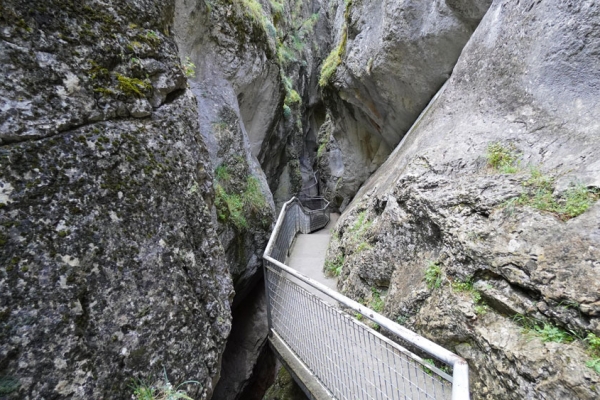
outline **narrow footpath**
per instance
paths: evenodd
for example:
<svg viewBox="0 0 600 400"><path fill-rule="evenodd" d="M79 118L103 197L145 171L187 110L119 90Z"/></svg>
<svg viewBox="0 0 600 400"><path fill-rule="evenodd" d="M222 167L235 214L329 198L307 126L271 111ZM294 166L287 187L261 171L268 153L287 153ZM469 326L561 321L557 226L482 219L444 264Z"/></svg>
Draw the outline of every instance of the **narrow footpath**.
<svg viewBox="0 0 600 400"><path fill-rule="evenodd" d="M331 232L337 221L340 215L332 213L330 216L330 220L326 227L310 234L298 234L290 251L286 264L308 277L325 285L333 290L337 291L337 278L328 277L324 274L323 269L326 253L331 237ZM312 292L329 301L329 298L305 284L300 285L307 288Z"/></svg>
<svg viewBox="0 0 600 400"><path fill-rule="evenodd" d="M443 399L450 400L452 387L450 383L425 369L409 355L407 350L400 350L388 339L372 331L362 322L348 323L348 318L335 318L335 314L318 307L309 306L310 302L300 301L304 306L294 310L294 299L302 298L289 291L279 295L287 298L284 302L300 316L290 323L294 328L284 331L296 348L296 354L285 359L294 371L301 374L307 367L300 362L309 363L312 373L304 375L303 383L316 391L312 395L317 399L330 399L330 395L319 395L321 384L336 393L337 399L384 399L397 400L409 398L416 399ZM326 277L323 271L325 256L331 236L331 232L340 214L331 214L329 224L321 230L310 234L298 234L291 248L286 264L306 276L337 291L337 278ZM287 275L289 279L304 288L335 308L339 307L337 302L323 293L292 276ZM280 354L288 354L284 347L279 346ZM315 374L320 383L315 385Z"/></svg>

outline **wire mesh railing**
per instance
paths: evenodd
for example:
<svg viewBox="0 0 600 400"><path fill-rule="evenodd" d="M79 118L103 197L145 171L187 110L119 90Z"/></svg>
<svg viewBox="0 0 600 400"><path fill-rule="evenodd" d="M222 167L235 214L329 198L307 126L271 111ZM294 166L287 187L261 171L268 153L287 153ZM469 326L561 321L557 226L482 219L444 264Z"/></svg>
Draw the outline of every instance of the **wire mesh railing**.
<svg viewBox="0 0 600 400"><path fill-rule="evenodd" d="M301 202L294 198L284 205L264 255L269 324L271 331L279 336L320 383L337 399L447 399L458 400L469 399L467 364L463 359L445 349L344 296L302 275L284 264L287 254L297 232L308 233L325 226L324 219L315 217L319 213L328 215L326 202ZM296 282L315 288L333 299L345 308L361 314L418 349L453 368L452 376L357 320L341 309L326 302ZM322 206L317 210L306 209L309 205Z"/></svg>

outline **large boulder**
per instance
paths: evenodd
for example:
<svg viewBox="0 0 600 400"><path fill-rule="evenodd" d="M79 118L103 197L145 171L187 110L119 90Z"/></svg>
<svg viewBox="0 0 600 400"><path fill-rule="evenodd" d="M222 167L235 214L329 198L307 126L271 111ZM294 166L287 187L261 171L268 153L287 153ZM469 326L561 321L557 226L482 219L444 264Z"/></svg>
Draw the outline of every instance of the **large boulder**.
<svg viewBox="0 0 600 400"><path fill-rule="evenodd" d="M600 66L597 57L600 47L600 5L594 2L495 1L460 56L451 78L387 161L364 185L337 224L338 240L330 247L329 259L344 259L339 285L344 293L368 302L379 296L385 300L384 313L466 358L470 365L473 399L594 399L599 397L600 374L585 365L600 356L591 343L600 332L600 205L597 201L600 182Z"/></svg>
<svg viewBox="0 0 600 400"><path fill-rule="evenodd" d="M0 376L3 397L25 399L56 398L132 398L132 382L162 383L166 376L174 385L190 379L200 383L185 387L196 398L209 398L220 373L220 360L231 325L230 304L234 291L211 215L214 196L209 156L198 126L195 99L187 87L175 44L169 34L174 2L145 0L78 3L64 0L22 2L9 0L0 5L0 57L3 65L0 82L0 257Z"/></svg>

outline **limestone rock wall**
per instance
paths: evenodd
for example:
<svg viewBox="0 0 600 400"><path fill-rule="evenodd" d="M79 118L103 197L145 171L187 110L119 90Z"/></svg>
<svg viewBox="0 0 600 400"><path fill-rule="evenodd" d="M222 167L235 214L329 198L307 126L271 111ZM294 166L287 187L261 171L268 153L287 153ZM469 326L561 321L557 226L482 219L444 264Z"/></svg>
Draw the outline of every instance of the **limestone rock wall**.
<svg viewBox="0 0 600 400"><path fill-rule="evenodd" d="M600 376L585 364L594 356L583 337L600 334L599 310L600 292L600 206L598 199L600 155L599 124L600 101L598 63L600 7L597 2L546 1L495 1L465 48L445 88L389 158L363 186L341 218L336 229L338 237L329 250L329 260L344 260L339 287L347 295L371 304L378 297L385 299L384 314L465 357L470 365L473 399L598 399ZM570 214L567 208L576 192L590 205L585 212ZM569 335L550 340L542 331ZM497 160L498 152L505 154L502 162Z"/></svg>
<svg viewBox="0 0 600 400"><path fill-rule="evenodd" d="M289 154L288 140L295 128L294 118L291 114L284 118L284 105L295 81L285 82L282 59L278 54L278 39L284 36L283 21L290 8L283 2L233 1L217 1L213 2L178 0L175 4L175 33L181 59L190 61L195 67L191 78L191 88L197 99L200 129L209 147L216 195L213 218L218 227L218 234L225 250L236 293L233 305L236 320L224 356L223 372L215 394L220 400L243 398L245 389L257 387L264 392L266 385L256 384L257 376L274 375L274 364L260 361L273 357L265 346L267 332L264 306L247 307L264 301L264 288L255 285L262 279L262 257L275 217L275 206L270 187L276 187L283 167ZM297 151L292 156L298 166ZM290 197L292 188L282 195ZM300 112L295 106L296 115Z"/></svg>
<svg viewBox="0 0 600 400"><path fill-rule="evenodd" d="M225 248L236 291L240 300L259 278L257 272L262 264L261 256L269 236L269 230L274 218L274 207L267 181L256 158L263 141L281 116L282 90L277 63L270 61L274 56L273 43L267 41L266 32L248 15L248 11L241 2L215 2L210 6L199 0L176 0L175 5L174 29L181 59L187 60L195 66L190 77L192 91L198 100L198 118L201 132L209 146L212 171L217 171L214 184L217 189L215 222L219 222L219 236ZM254 207L246 207L241 204L250 200L243 195L250 190L255 196Z"/></svg>
<svg viewBox="0 0 600 400"><path fill-rule="evenodd" d="M344 208L353 197L360 186L385 160L402 138L429 101L449 77L462 49L490 4L490 0L427 1L423 2L409 0L369 1L340 1L334 2L335 10L332 51L340 53L340 63L325 85L326 103L333 120L333 127L322 140L330 151L322 151L321 155L325 160L323 187L334 182L335 191L333 198L337 207ZM342 168L337 167L341 154ZM330 162L334 167L328 168Z"/></svg>
<svg viewBox="0 0 600 400"><path fill-rule="evenodd" d="M230 303L234 293L224 254L210 215L214 200L210 158L197 122L196 100L188 88L171 31L174 8L172 1L6 1L0 5L0 56L2 64L0 88L0 362L3 397L23 399L58 398L131 398L131 380L142 379L149 383L161 383L165 373L174 385L189 379L200 381L186 388L196 398L209 398L220 371L220 360L231 325Z"/></svg>

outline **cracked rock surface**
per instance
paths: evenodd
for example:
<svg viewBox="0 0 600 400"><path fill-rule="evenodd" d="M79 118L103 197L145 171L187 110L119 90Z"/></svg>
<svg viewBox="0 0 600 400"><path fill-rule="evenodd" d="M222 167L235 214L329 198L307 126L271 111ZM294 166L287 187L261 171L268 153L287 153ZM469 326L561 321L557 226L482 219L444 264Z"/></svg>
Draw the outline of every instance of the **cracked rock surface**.
<svg viewBox="0 0 600 400"><path fill-rule="evenodd" d="M599 395L600 375L586 365L592 356L584 340L556 342L546 341L530 327L532 323L585 337L588 333L600 334L599 304L600 294L600 205L593 195L590 207L582 214L571 219L522 199L530 198L536 170L551 181L550 196L561 198L576 184L592 193L600 187L600 139L598 125L600 106L598 63L600 6L595 2L530 1L496 1L489 10L461 55L449 82L381 168L366 182L337 224L338 239L331 244L328 260L345 260L338 287L349 296L370 303L375 289L385 301L383 313L464 357L469 363L473 399L596 399ZM511 174L492 167L488 161L489 147L493 142L512 150L517 161ZM438 266L437 277L428 286L426 276Z"/></svg>
<svg viewBox="0 0 600 400"><path fill-rule="evenodd" d="M0 57L3 65L0 82L0 325L0 379L3 383L3 396L16 399L65 398L130 398L132 378L159 383L166 373L173 384L192 379L201 383L187 386L188 393L197 398L209 398L220 371L220 360L231 325L230 303L234 292L223 252L210 215L214 197L208 151L199 132L195 99L187 86L174 41L169 34L174 2L146 0L103 2L46 1L4 1L0 6Z"/></svg>

